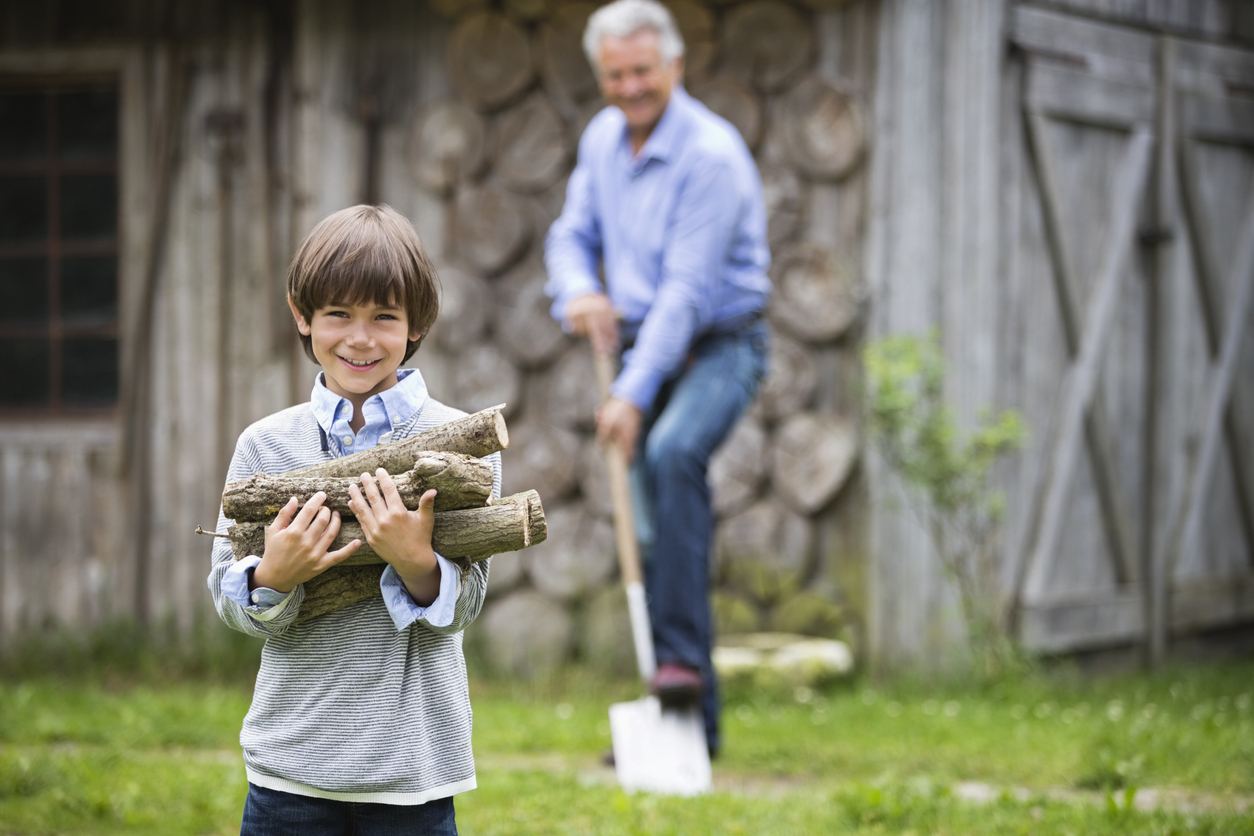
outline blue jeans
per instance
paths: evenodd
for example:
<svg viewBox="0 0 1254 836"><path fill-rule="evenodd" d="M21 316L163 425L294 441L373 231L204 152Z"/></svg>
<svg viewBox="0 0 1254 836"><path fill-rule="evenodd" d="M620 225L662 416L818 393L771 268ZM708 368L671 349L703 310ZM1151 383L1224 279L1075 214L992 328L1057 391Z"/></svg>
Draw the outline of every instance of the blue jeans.
<svg viewBox="0 0 1254 836"><path fill-rule="evenodd" d="M760 321L736 333L706 336L695 343L686 370L663 386L650 413L644 417L641 437L632 468L633 493L656 656L658 664L675 663L701 670L705 683L702 704L708 742L713 750L720 747L718 686L711 661L712 634L709 601L709 566L715 524L707 475L709 460L754 398L765 375L769 335L765 322Z"/></svg>
<svg viewBox="0 0 1254 836"><path fill-rule="evenodd" d="M341 801L303 796L265 788L250 784L243 814L240 836L456 836L453 797L434 800L420 805L396 805Z"/></svg>

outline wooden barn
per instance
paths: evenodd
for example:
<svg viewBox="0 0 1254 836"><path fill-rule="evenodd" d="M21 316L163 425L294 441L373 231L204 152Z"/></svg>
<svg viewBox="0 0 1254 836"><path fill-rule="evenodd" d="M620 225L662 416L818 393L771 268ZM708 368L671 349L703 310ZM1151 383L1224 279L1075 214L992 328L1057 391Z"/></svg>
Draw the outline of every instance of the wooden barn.
<svg viewBox="0 0 1254 836"><path fill-rule="evenodd" d="M687 42L686 87L738 127L756 154L769 200L774 283L772 365L766 388L712 468L719 518L715 600L720 632L779 630L850 638L862 660L879 667L945 667L963 642L955 594L892 474L865 439L860 349L889 334L938 332L948 368L947 397L968 426L987 408L1019 410L1030 430L1026 446L995 470L1008 505L998 554L1018 636L1029 649L1057 655L1112 650L1153 662L1192 653L1215 637L1242 637L1254 617L1254 6L1230 0L670 0ZM0 411L0 643L48 628L82 630L127 617L182 635L214 617L205 585L210 542L192 532L215 521L227 462L240 429L268 413L307 398L315 369L301 354L281 291L287 263L299 239L324 215L355 202L387 202L412 219L441 268L442 317L415 359L437 398L468 410L507 403L506 492L539 489L550 525L547 543L494 560L487 607L471 632L492 665L525 674L577 657L631 666L604 477L590 430L595 390L589 353L548 318L541 255L543 234L560 209L579 131L602 104L578 40L594 3L577 0L57 0L0 7Z"/></svg>

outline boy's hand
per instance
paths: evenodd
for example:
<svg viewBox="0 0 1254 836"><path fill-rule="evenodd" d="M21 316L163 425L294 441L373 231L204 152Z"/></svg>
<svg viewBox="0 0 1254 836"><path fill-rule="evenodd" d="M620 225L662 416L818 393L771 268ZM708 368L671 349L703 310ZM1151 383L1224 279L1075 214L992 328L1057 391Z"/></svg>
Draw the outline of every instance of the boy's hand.
<svg viewBox="0 0 1254 836"><path fill-rule="evenodd" d="M294 496L279 512L265 533L265 552L252 577L252 586L269 588L282 593L290 592L295 586L312 578L345 559L360 547L361 541L356 539L342 548L332 552L328 550L339 531L341 522L340 515L323 506L327 494L319 491L298 510L298 501Z"/></svg>
<svg viewBox="0 0 1254 836"><path fill-rule="evenodd" d="M421 498L418 509L411 511L405 507L392 478L382 467L376 471L377 482L367 472L361 475L361 489L355 483L349 486L350 506L362 527L367 541L378 555L395 569L415 602L421 606L429 606L439 594L441 574L431 543L434 515L435 490L427 490Z"/></svg>

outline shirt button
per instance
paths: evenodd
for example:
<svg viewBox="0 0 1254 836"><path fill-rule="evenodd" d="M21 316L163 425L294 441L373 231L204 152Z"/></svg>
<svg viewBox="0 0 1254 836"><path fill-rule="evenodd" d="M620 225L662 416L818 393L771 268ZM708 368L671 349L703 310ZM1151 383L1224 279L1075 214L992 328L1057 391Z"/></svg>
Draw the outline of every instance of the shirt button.
<svg viewBox="0 0 1254 836"><path fill-rule="evenodd" d="M351 445L354 440L352 436L344 436L342 440L345 445Z"/></svg>
<svg viewBox="0 0 1254 836"><path fill-rule="evenodd" d="M259 603L260 601L260 595L257 593L255 593L251 596L254 603Z"/></svg>

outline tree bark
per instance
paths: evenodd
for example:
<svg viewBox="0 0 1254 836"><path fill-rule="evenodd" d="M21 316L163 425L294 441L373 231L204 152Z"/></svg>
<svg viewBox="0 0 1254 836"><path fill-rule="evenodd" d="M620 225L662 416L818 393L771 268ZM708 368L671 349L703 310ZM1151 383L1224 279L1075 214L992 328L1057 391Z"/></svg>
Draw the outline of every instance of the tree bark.
<svg viewBox="0 0 1254 836"><path fill-rule="evenodd" d="M493 490L494 474L491 464L484 460L463 454L423 451L416 455L412 469L392 477L406 509L415 510L424 492L429 489L436 489L435 510L442 511L485 506ZM271 520L293 496L302 505L319 490L328 494L324 506L345 516L355 516L349 507L349 485L359 484L359 477L314 477L268 476L261 474L228 485L222 497L224 515L237 522Z"/></svg>
<svg viewBox="0 0 1254 836"><path fill-rule="evenodd" d="M381 563L368 565L337 566L306 582L304 598L294 623L299 624L374 597L381 597L380 580L386 566Z"/></svg>
<svg viewBox="0 0 1254 836"><path fill-rule="evenodd" d="M356 477L365 472L373 473L380 466L393 475L412 469L417 454L424 451L461 453L480 458L509 447L509 437L501 405L485 409L432 429L398 441L380 445L370 450L288 472L282 475L289 477Z"/></svg>
<svg viewBox="0 0 1254 836"><path fill-rule="evenodd" d="M539 494L533 490L496 500L486 507L436 512L431 545L440 554L449 559L469 564L504 552L520 550L544 541L547 537L547 525ZM240 522L229 529L233 552L236 560L248 555L264 556L265 532L268 522ZM367 542L361 527L355 520L345 519L329 550L342 548L355 539L361 540L362 546L341 565L365 565L383 563Z"/></svg>

